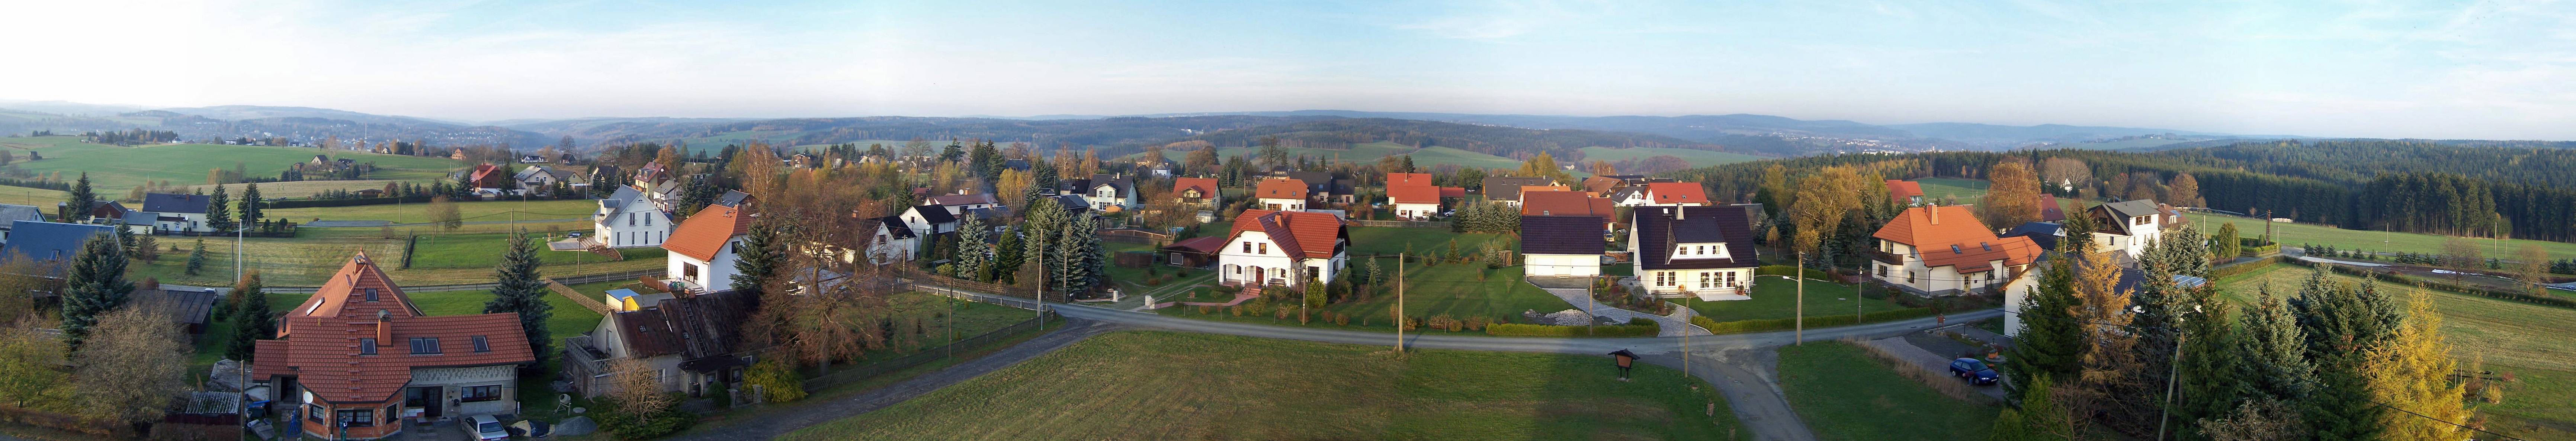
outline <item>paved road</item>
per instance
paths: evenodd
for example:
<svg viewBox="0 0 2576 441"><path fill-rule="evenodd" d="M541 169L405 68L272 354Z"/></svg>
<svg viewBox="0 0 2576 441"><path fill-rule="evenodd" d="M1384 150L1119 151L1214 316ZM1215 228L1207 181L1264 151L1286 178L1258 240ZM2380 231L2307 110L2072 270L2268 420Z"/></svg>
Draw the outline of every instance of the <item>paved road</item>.
<svg viewBox="0 0 2576 441"><path fill-rule="evenodd" d="M1524 338L1405 334L1403 345L1410 348L1559 353L1598 355L1623 348L1644 355L1647 362L1681 369L1687 352L1688 371L1714 386L1729 399L1731 409L1752 433L1754 439L1799 441L1816 439L1790 407L1771 372L1775 372L1772 348L1802 341L1825 341L1850 337L1864 339L1904 334L1936 326L1934 317L1814 330L1800 336L1791 331L1690 337L1614 338ZM1269 326L1185 319L1138 312L1050 304L1050 308L1067 317L1100 322L1183 331L1367 345L1396 345L1395 335L1385 333ZM1957 320L1970 321L2001 316L2001 311L1983 310L1956 315Z"/></svg>
<svg viewBox="0 0 2576 441"><path fill-rule="evenodd" d="M1063 328L982 357L889 385L829 400L781 405L761 411L756 417L717 423L691 430L691 434L667 439L676 441L766 440L782 436L799 429L887 407L921 395L1050 353L1095 335L1127 329L1124 325L1094 321L1072 320Z"/></svg>

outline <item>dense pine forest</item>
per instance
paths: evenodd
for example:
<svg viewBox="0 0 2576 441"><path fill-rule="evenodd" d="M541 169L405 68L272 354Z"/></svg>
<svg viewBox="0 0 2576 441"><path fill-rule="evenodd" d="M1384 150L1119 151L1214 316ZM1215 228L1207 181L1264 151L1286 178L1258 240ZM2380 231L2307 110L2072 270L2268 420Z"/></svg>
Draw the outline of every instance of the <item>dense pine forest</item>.
<svg viewBox="0 0 2576 441"><path fill-rule="evenodd" d="M1759 200L1766 167L1780 165L1793 174L1830 165L1852 165L1891 179L1946 177L1978 179L1994 163L2012 158L2038 165L2050 191L2068 195L2104 195L2127 198L2156 196L2159 185L2182 173L2194 176L2204 207L2352 228L2479 236L2494 234L2526 239L2576 241L2576 172L2576 150L2516 144L2489 147L2413 141L2352 140L2315 142L2277 141L2143 153L2077 150L2034 150L2003 152L1944 152L1900 155L1847 154L1740 163L1682 171L1670 174L1704 182L1716 197L1748 202Z"/></svg>

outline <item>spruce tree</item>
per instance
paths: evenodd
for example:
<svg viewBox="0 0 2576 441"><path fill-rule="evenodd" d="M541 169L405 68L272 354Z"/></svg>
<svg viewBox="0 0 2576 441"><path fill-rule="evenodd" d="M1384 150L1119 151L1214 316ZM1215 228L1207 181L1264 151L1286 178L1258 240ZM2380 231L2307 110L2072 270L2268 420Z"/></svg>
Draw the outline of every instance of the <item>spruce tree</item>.
<svg viewBox="0 0 2576 441"><path fill-rule="evenodd" d="M261 195L256 183L247 184L238 202L237 213L239 222L246 225L257 225L264 216L260 207Z"/></svg>
<svg viewBox="0 0 2576 441"><path fill-rule="evenodd" d="M2005 372L2010 378L2008 393L2014 402L2026 402L2028 390L2022 385L2034 385L2041 378L2074 378L2080 367L2080 355L2088 347L2084 339L2086 332L2084 325L2075 321L2072 312L2082 301L2075 296L2073 266L2065 253L2052 254L2036 286L2025 298L2020 308L2020 331Z"/></svg>
<svg viewBox="0 0 2576 441"><path fill-rule="evenodd" d="M195 245L194 249L191 253L186 263L185 274L190 275L198 275L206 261L207 257L205 245L203 239L197 239Z"/></svg>
<svg viewBox="0 0 2576 441"><path fill-rule="evenodd" d="M230 211L230 199L225 188L217 185L209 199L206 211L207 226L217 232L230 232L235 229L235 223Z"/></svg>
<svg viewBox="0 0 2576 441"><path fill-rule="evenodd" d="M2183 429L2177 431L2178 439L2191 440L2207 440L2192 422L2204 419L2221 419L2251 394L2251 384L2241 375L2243 359L2233 351L2240 345L2229 303L2222 301L2194 302L2203 308L2202 314L2192 317L2181 326L2186 336L2178 372L2180 378L2178 396L2171 398L2171 420Z"/></svg>
<svg viewBox="0 0 2576 441"><path fill-rule="evenodd" d="M97 234L87 239L65 272L62 299L62 324L69 350L76 350L88 336L99 315L125 305L136 285L124 277L128 262L123 246L113 235Z"/></svg>
<svg viewBox="0 0 2576 441"><path fill-rule="evenodd" d="M80 174L76 183L67 196L64 207L64 213L58 213L58 221L67 222L78 222L87 218L97 197L92 188L86 172Z"/></svg>
<svg viewBox="0 0 2576 441"><path fill-rule="evenodd" d="M765 288L785 262L786 257L779 241L780 234L778 222L770 218L761 218L746 232L744 240L736 249L735 274L727 288L750 296L746 298L760 298Z"/></svg>
<svg viewBox="0 0 2576 441"><path fill-rule="evenodd" d="M996 283L1017 284L1016 273L1025 260L1025 242L1021 233L1023 229L1006 227L996 247L995 260L990 267L990 280Z"/></svg>
<svg viewBox="0 0 2576 441"><path fill-rule="evenodd" d="M494 296L484 307L484 313L516 313L533 350L541 360L549 354L550 334L545 325L551 314L552 305L543 300L548 293L546 280L539 274L540 261L532 242L524 231L520 231L513 234L502 261L495 269L498 286L493 289Z"/></svg>
<svg viewBox="0 0 2576 441"><path fill-rule="evenodd" d="M2241 332L2232 355L2241 361L2239 377L2247 382L2247 393L2270 397L2285 402L2294 402L2306 397L2313 384L2314 368L2305 356L2306 337L2286 302L2272 294L2269 286L2258 288L2256 302L2242 318Z"/></svg>
<svg viewBox="0 0 2576 441"><path fill-rule="evenodd" d="M954 260L959 278L981 282L994 260L991 251L992 244L985 242L989 235L989 230L982 219L970 213L965 215L957 232L959 242L957 255Z"/></svg>
<svg viewBox="0 0 2576 441"><path fill-rule="evenodd" d="M233 294L238 302L233 318L235 332L227 348L227 357L236 360L251 360L255 355L255 340L274 338L276 326L263 286L256 274L248 274L235 285Z"/></svg>

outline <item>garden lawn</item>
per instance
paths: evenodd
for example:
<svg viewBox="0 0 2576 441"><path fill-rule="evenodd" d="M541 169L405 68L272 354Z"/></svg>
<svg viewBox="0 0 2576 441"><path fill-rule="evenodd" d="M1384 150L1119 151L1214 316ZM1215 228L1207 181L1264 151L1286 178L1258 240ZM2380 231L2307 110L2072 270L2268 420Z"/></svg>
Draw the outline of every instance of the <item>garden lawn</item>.
<svg viewBox="0 0 2576 441"><path fill-rule="evenodd" d="M1415 265L1408 270L1402 301L1406 314L1420 320L1443 314L1461 320L1471 317L1485 317L1497 323L1523 323L1521 312L1533 310L1544 314L1575 308L1565 301L1523 281L1523 268L1516 266L1487 271L1482 264L1444 263L1436 266ZM1310 323L1299 324L1294 312L1303 294L1289 291L1283 300L1254 300L1245 302L1246 313L1239 317L1226 307L1211 307L1203 314L1196 306L1181 306L1160 310L1161 314L1178 317L1263 324L1377 331L1392 331L1394 322L1391 309L1400 301L1390 273L1390 282L1371 298L1330 304L1320 310L1348 316L1348 325L1334 324L1320 314L1313 315ZM1180 301L1218 302L1230 300L1231 296L1203 288L1195 291L1196 299L1173 299ZM1282 307L1292 310L1286 319L1279 319L1273 309ZM1384 263L1386 271L1395 271L1393 258ZM1488 274L1484 281L1476 278L1480 271Z"/></svg>
<svg viewBox="0 0 2576 441"><path fill-rule="evenodd" d="M1940 440L1970 440L1985 439L1999 408L1964 402L1940 394L1920 382L1901 375L1867 355L1862 348L1846 342L1819 342L1778 348L1779 385L1807 426L1822 440L1882 440L1905 439Z"/></svg>
<svg viewBox="0 0 2576 441"><path fill-rule="evenodd" d="M1927 201L1939 200L1944 197L1950 197L1962 204L1978 204L1988 191L1991 182L1983 180L1948 178L1922 178L1914 180L1921 184Z"/></svg>
<svg viewBox="0 0 2576 441"><path fill-rule="evenodd" d="M472 268L489 269L498 266L509 243L510 233L479 233L481 234L421 235L412 243L410 269ZM532 239L542 261L549 265L581 265L607 263L606 256L584 252L557 252L548 250L543 242L561 238L540 236ZM657 261L667 256L667 251L657 247L623 248L617 250L626 261L651 260Z"/></svg>
<svg viewBox="0 0 2576 441"><path fill-rule="evenodd" d="M1166 281L1180 281L1209 274L1213 271L1171 266L1158 259L1150 262L1147 267L1131 268L1117 266L1115 257L1118 253L1139 251L1152 253L1155 247L1143 244L1102 241L1105 254L1104 260L1110 263L1104 266L1109 280L1124 292L1133 295L1162 287L1160 284L1149 284L1148 281L1160 278Z"/></svg>
<svg viewBox="0 0 2576 441"><path fill-rule="evenodd" d="M597 200L534 200L530 201L469 201L456 203L460 217L469 222L512 221L556 221L568 219L580 219L585 223L597 209ZM378 220L404 224L432 223L426 203L408 203L334 207L286 208L264 210L264 214L273 219L286 219L298 222L309 222L313 220Z"/></svg>
<svg viewBox="0 0 2576 441"><path fill-rule="evenodd" d="M560 347L562 338L580 335L593 330L605 316L567 298L549 291L543 300L552 306L545 326L554 340L551 344ZM436 316L482 314L485 303L494 297L490 290L464 290L466 291L404 292L426 315Z"/></svg>
<svg viewBox="0 0 2576 441"><path fill-rule="evenodd" d="M434 228L301 228L296 238L248 238L243 240L247 268L261 270L264 281L273 286L318 286L353 255L362 251L387 264L387 274L399 284L407 286L489 283L501 249L496 245L483 251L490 259L479 265L459 264L452 268L397 269L406 244L406 234L445 232ZM227 238L207 238L208 259L198 275L185 275L185 263L197 237L155 236L163 256L156 262L134 262L129 268L129 278L153 277L165 283L210 286L232 285L235 241ZM630 272L662 268L665 254L654 248L629 251L628 260L609 262L594 254L539 250L539 254L547 263L540 271L549 277ZM577 223L520 224L531 232L555 231L588 226ZM465 234L506 232L510 224L469 225L456 232ZM180 251L169 251L174 244Z"/></svg>
<svg viewBox="0 0 2576 441"><path fill-rule="evenodd" d="M1783 319L1795 317L1798 310L1798 283L1783 277L1771 276L1756 276L1751 300L1702 301L1691 298L1667 300L1693 309L1701 315L1720 322L1761 319ZM1853 314L1857 291L1855 286L1808 280L1805 285L1806 294L1804 314L1809 317L1836 315L1848 316ZM1905 309L1905 306L1886 300L1883 294L1858 301L1860 308L1869 312Z"/></svg>
<svg viewBox="0 0 2576 441"><path fill-rule="evenodd" d="M1379 255L1392 257L1410 248L1416 257L1445 253L1453 239L1462 255L1472 255L1484 242L1493 241L1505 249L1517 250L1519 242L1517 235L1489 233L1453 233L1445 228L1378 227L1364 227L1354 226L1348 228L1352 243L1348 251L1354 265L1362 264L1361 259L1365 256ZM1391 270L1393 262L1390 258L1384 265Z"/></svg>
<svg viewBox="0 0 2576 441"><path fill-rule="evenodd" d="M1667 155L1681 158L1689 162L1688 167L1696 168L1766 159L1770 158L1727 152L1694 149L1643 147L1617 148L1595 146L1580 149L1585 161L1598 160L1615 162L1625 160L1649 158L1660 155ZM1567 161L1559 161L1563 164L1572 164Z"/></svg>
<svg viewBox="0 0 2576 441"><path fill-rule="evenodd" d="M1378 347L1163 332L1119 332L1092 337L1065 349L873 412L808 427L782 438L792 440L896 439L912 440L1125 439L1474 439L1481 440L1630 439L1729 440L1740 427L1723 401L1693 379L1657 366L1640 366L1630 382L1617 381L1606 359L1596 356L1421 350L1399 358Z"/></svg>
<svg viewBox="0 0 2576 441"><path fill-rule="evenodd" d="M2441 253L2443 244L2452 237L2427 234L2343 229L2332 226L2304 223L2274 223L2259 219L2205 212L2193 212L2185 217L2191 224L2201 227L2206 234L2214 235L2228 222L2234 222L2242 238L2261 237L2268 223L2279 235L2277 241L2289 247L2313 244L2349 250L2363 250L2380 253L2396 252ZM2487 253L2491 257L2509 257L2527 243L2541 245L2549 254L2551 259L2576 258L2576 243L2507 239L2498 243L2480 238L2474 239L2484 252L2490 248L2501 251Z"/></svg>
<svg viewBox="0 0 2576 441"><path fill-rule="evenodd" d="M2482 414L2526 420L2518 429L2501 432L2528 439L2576 439L2576 340L2567 339L2568 323L2576 323L2576 310L2565 309L2433 290L2434 304L2444 317L2442 332L2464 370L2473 359L2483 356L2487 370L2513 374L2522 380L2509 386L2503 403L2480 406ZM2294 297L2298 286L2313 272L2307 267L2275 263L2269 268L2221 279L2217 283L2224 297L2242 306L2253 303L2258 288L2268 281L2274 298ZM2412 288L2382 282L2379 289L2403 303ZM2361 278L2329 273L2329 279L2342 283L2363 283Z"/></svg>
<svg viewBox="0 0 2576 441"><path fill-rule="evenodd" d="M46 175L60 171L64 182L71 182L82 172L89 172L94 187L100 194L120 197L130 188L151 181L169 181L174 184L191 185L207 183L208 170L219 168L231 170L240 164L249 176L274 178L294 163L308 162L319 150L311 148L199 144L151 144L128 147L84 143L72 136L14 138L9 141L12 153L22 159L11 164L29 172ZM443 179L449 171L465 166L462 162L442 157L423 157L344 152L329 153L334 158L348 157L363 163L374 162L380 169L366 177L370 179ZM45 160L23 161L29 151L41 153Z"/></svg>

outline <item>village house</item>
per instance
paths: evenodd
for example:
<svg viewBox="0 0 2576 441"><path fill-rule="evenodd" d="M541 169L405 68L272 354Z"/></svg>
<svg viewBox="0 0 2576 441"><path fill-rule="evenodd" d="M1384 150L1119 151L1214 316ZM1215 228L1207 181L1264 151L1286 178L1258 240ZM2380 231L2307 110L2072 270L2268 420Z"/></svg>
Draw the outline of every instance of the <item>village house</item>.
<svg viewBox="0 0 2576 441"><path fill-rule="evenodd" d="M642 191L656 205L662 210L676 212L686 186L674 173L657 162L648 162L635 172L632 185Z"/></svg>
<svg viewBox="0 0 2576 441"><path fill-rule="evenodd" d="M586 188L589 183L573 179L574 173L558 170L553 167L539 165L526 167L514 175L513 180L516 182L519 194L547 191L558 183L563 183L572 188Z"/></svg>
<svg viewBox="0 0 2576 441"><path fill-rule="evenodd" d="M679 392L695 397L714 391L724 391L741 379L742 368L751 364L752 356L740 354L740 324L748 320L755 307L750 294L727 290L705 293L640 293L619 288L603 295L611 310L589 334L565 338L565 372L580 395L588 398L617 391L610 363L632 358L653 370L663 392Z"/></svg>
<svg viewBox="0 0 2576 441"><path fill-rule="evenodd" d="M1213 209L1223 207L1223 203L1218 180L1214 178L1202 178L1184 177L1174 179L1174 189L1172 193L1175 201L1183 205L1198 207L1202 209Z"/></svg>
<svg viewBox="0 0 2576 441"><path fill-rule="evenodd" d="M1617 229L1618 217L1613 203L1609 198L1590 197L1587 192L1565 191L1533 191L1522 193L1521 215L1526 216L1588 216L1597 218L1601 221L1596 235Z"/></svg>
<svg viewBox="0 0 2576 441"><path fill-rule="evenodd" d="M153 217L153 232L158 233L191 233L204 234L217 232L213 226L207 224L209 206L212 197L205 195L182 194L146 193L141 211Z"/></svg>
<svg viewBox="0 0 2576 441"><path fill-rule="evenodd" d="M534 164L547 163L548 159L541 155L522 155L518 162L524 164Z"/></svg>
<svg viewBox="0 0 2576 441"><path fill-rule="evenodd" d="M1272 211L1300 211L1305 210L1309 201L1309 184L1300 180L1292 178L1272 177L1263 180L1256 184L1253 194L1257 201L1255 205L1258 209Z"/></svg>
<svg viewBox="0 0 2576 441"><path fill-rule="evenodd" d="M1246 210L1235 219L1226 243L1218 257L1220 283L1238 286L1301 286L1310 279L1329 284L1345 267L1350 236L1341 217L1329 214L1292 211Z"/></svg>
<svg viewBox="0 0 2576 441"><path fill-rule="evenodd" d="M1133 180L1122 174L1094 174L1082 193L1089 206L1096 210L1107 212L1118 212L1135 209L1141 206L1141 199L1133 187Z"/></svg>
<svg viewBox="0 0 2576 441"><path fill-rule="evenodd" d="M1521 203L1520 199L1525 187L1538 186L1554 186L1553 180L1543 177L1494 176L1484 178L1481 183L1481 188L1487 202L1501 202L1517 208Z"/></svg>
<svg viewBox="0 0 2576 441"><path fill-rule="evenodd" d="M709 205L682 222L661 245L668 253L665 279L675 292L685 290L700 293L731 289L732 280L736 273L737 248L757 216L747 202L736 206Z"/></svg>
<svg viewBox="0 0 2576 441"><path fill-rule="evenodd" d="M1527 277L1591 277L1600 275L1600 264L1606 244L1598 229L1602 222L1600 217L1585 215L1523 215L1521 219L1520 248Z"/></svg>
<svg viewBox="0 0 2576 441"><path fill-rule="evenodd" d="M1445 212L1442 206L1443 188L1433 185L1433 175L1426 173L1388 173L1386 180L1387 196L1390 208L1398 218L1410 220L1426 220Z"/></svg>
<svg viewBox="0 0 2576 441"><path fill-rule="evenodd" d="M1891 203L1904 207L1914 207L1926 205L1925 194L1921 187L1919 182L1906 180L1897 180L1891 179L1883 181Z"/></svg>
<svg viewBox="0 0 2576 441"><path fill-rule="evenodd" d="M1306 185L1308 197L1313 204L1347 204L1355 201L1354 185L1351 179L1338 177L1331 173L1323 172L1277 171L1271 175L1294 179Z"/></svg>
<svg viewBox="0 0 2576 441"><path fill-rule="evenodd" d="M1755 270L1760 264L1757 258L1748 206L1649 206L1633 209L1627 248L1632 252L1632 273L1649 294L1662 298L1693 297L1705 301L1749 300Z"/></svg>
<svg viewBox="0 0 2576 441"><path fill-rule="evenodd" d="M1642 195L1645 200L1644 206L1706 206L1714 204L1707 195L1704 187L1697 183L1673 182L1652 182L1644 185L1645 189Z"/></svg>
<svg viewBox="0 0 2576 441"><path fill-rule="evenodd" d="M660 209L644 191L630 186L620 186L609 197L597 200L599 207L594 215L594 227L591 240L594 244L614 248L658 247L669 237L676 223L670 219L670 214Z"/></svg>
<svg viewBox="0 0 2576 441"><path fill-rule="evenodd" d="M2160 239L2168 212L2160 208L2154 200L2139 199L2097 205L2086 210L2084 214L2091 217L2097 227L2094 237L2097 250L2109 252L2124 266L2134 266L2137 258L2142 257L2151 244Z"/></svg>
<svg viewBox="0 0 2576 441"><path fill-rule="evenodd" d="M915 260L921 248L920 236L905 220L902 214L868 219L867 223L874 224L874 239L869 242L868 253L871 263L880 265Z"/></svg>
<svg viewBox="0 0 2576 441"><path fill-rule="evenodd" d="M507 167L488 163L478 165L469 170L467 179L473 187L474 193L485 198L490 198L512 193L517 187Z"/></svg>
<svg viewBox="0 0 2576 441"><path fill-rule="evenodd" d="M252 378L271 383L277 392L275 400L296 409L295 433L319 439L380 439L399 434L414 423L449 421L480 415L520 413L518 368L536 360L516 313L427 316L363 252L353 257L307 300L284 315L274 340L256 341Z"/></svg>
<svg viewBox="0 0 2576 441"><path fill-rule="evenodd" d="M14 223L18 221L45 222L45 217L42 210L38 207L26 205L0 204L0 246L4 246L14 230Z"/></svg>
<svg viewBox="0 0 2576 441"><path fill-rule="evenodd" d="M1968 291L2009 286L2025 279L2043 249L2027 237L1999 237L1976 217L1969 206L1937 206L1910 207L1873 234L1875 241L1870 276L1884 283L1922 295L1955 295Z"/></svg>
<svg viewBox="0 0 2576 441"><path fill-rule="evenodd" d="M18 237L0 248L0 263L8 263L26 259L44 264L55 263L66 263L79 252L84 244L93 236L114 234L114 229L109 226L20 220L11 222L9 230Z"/></svg>

